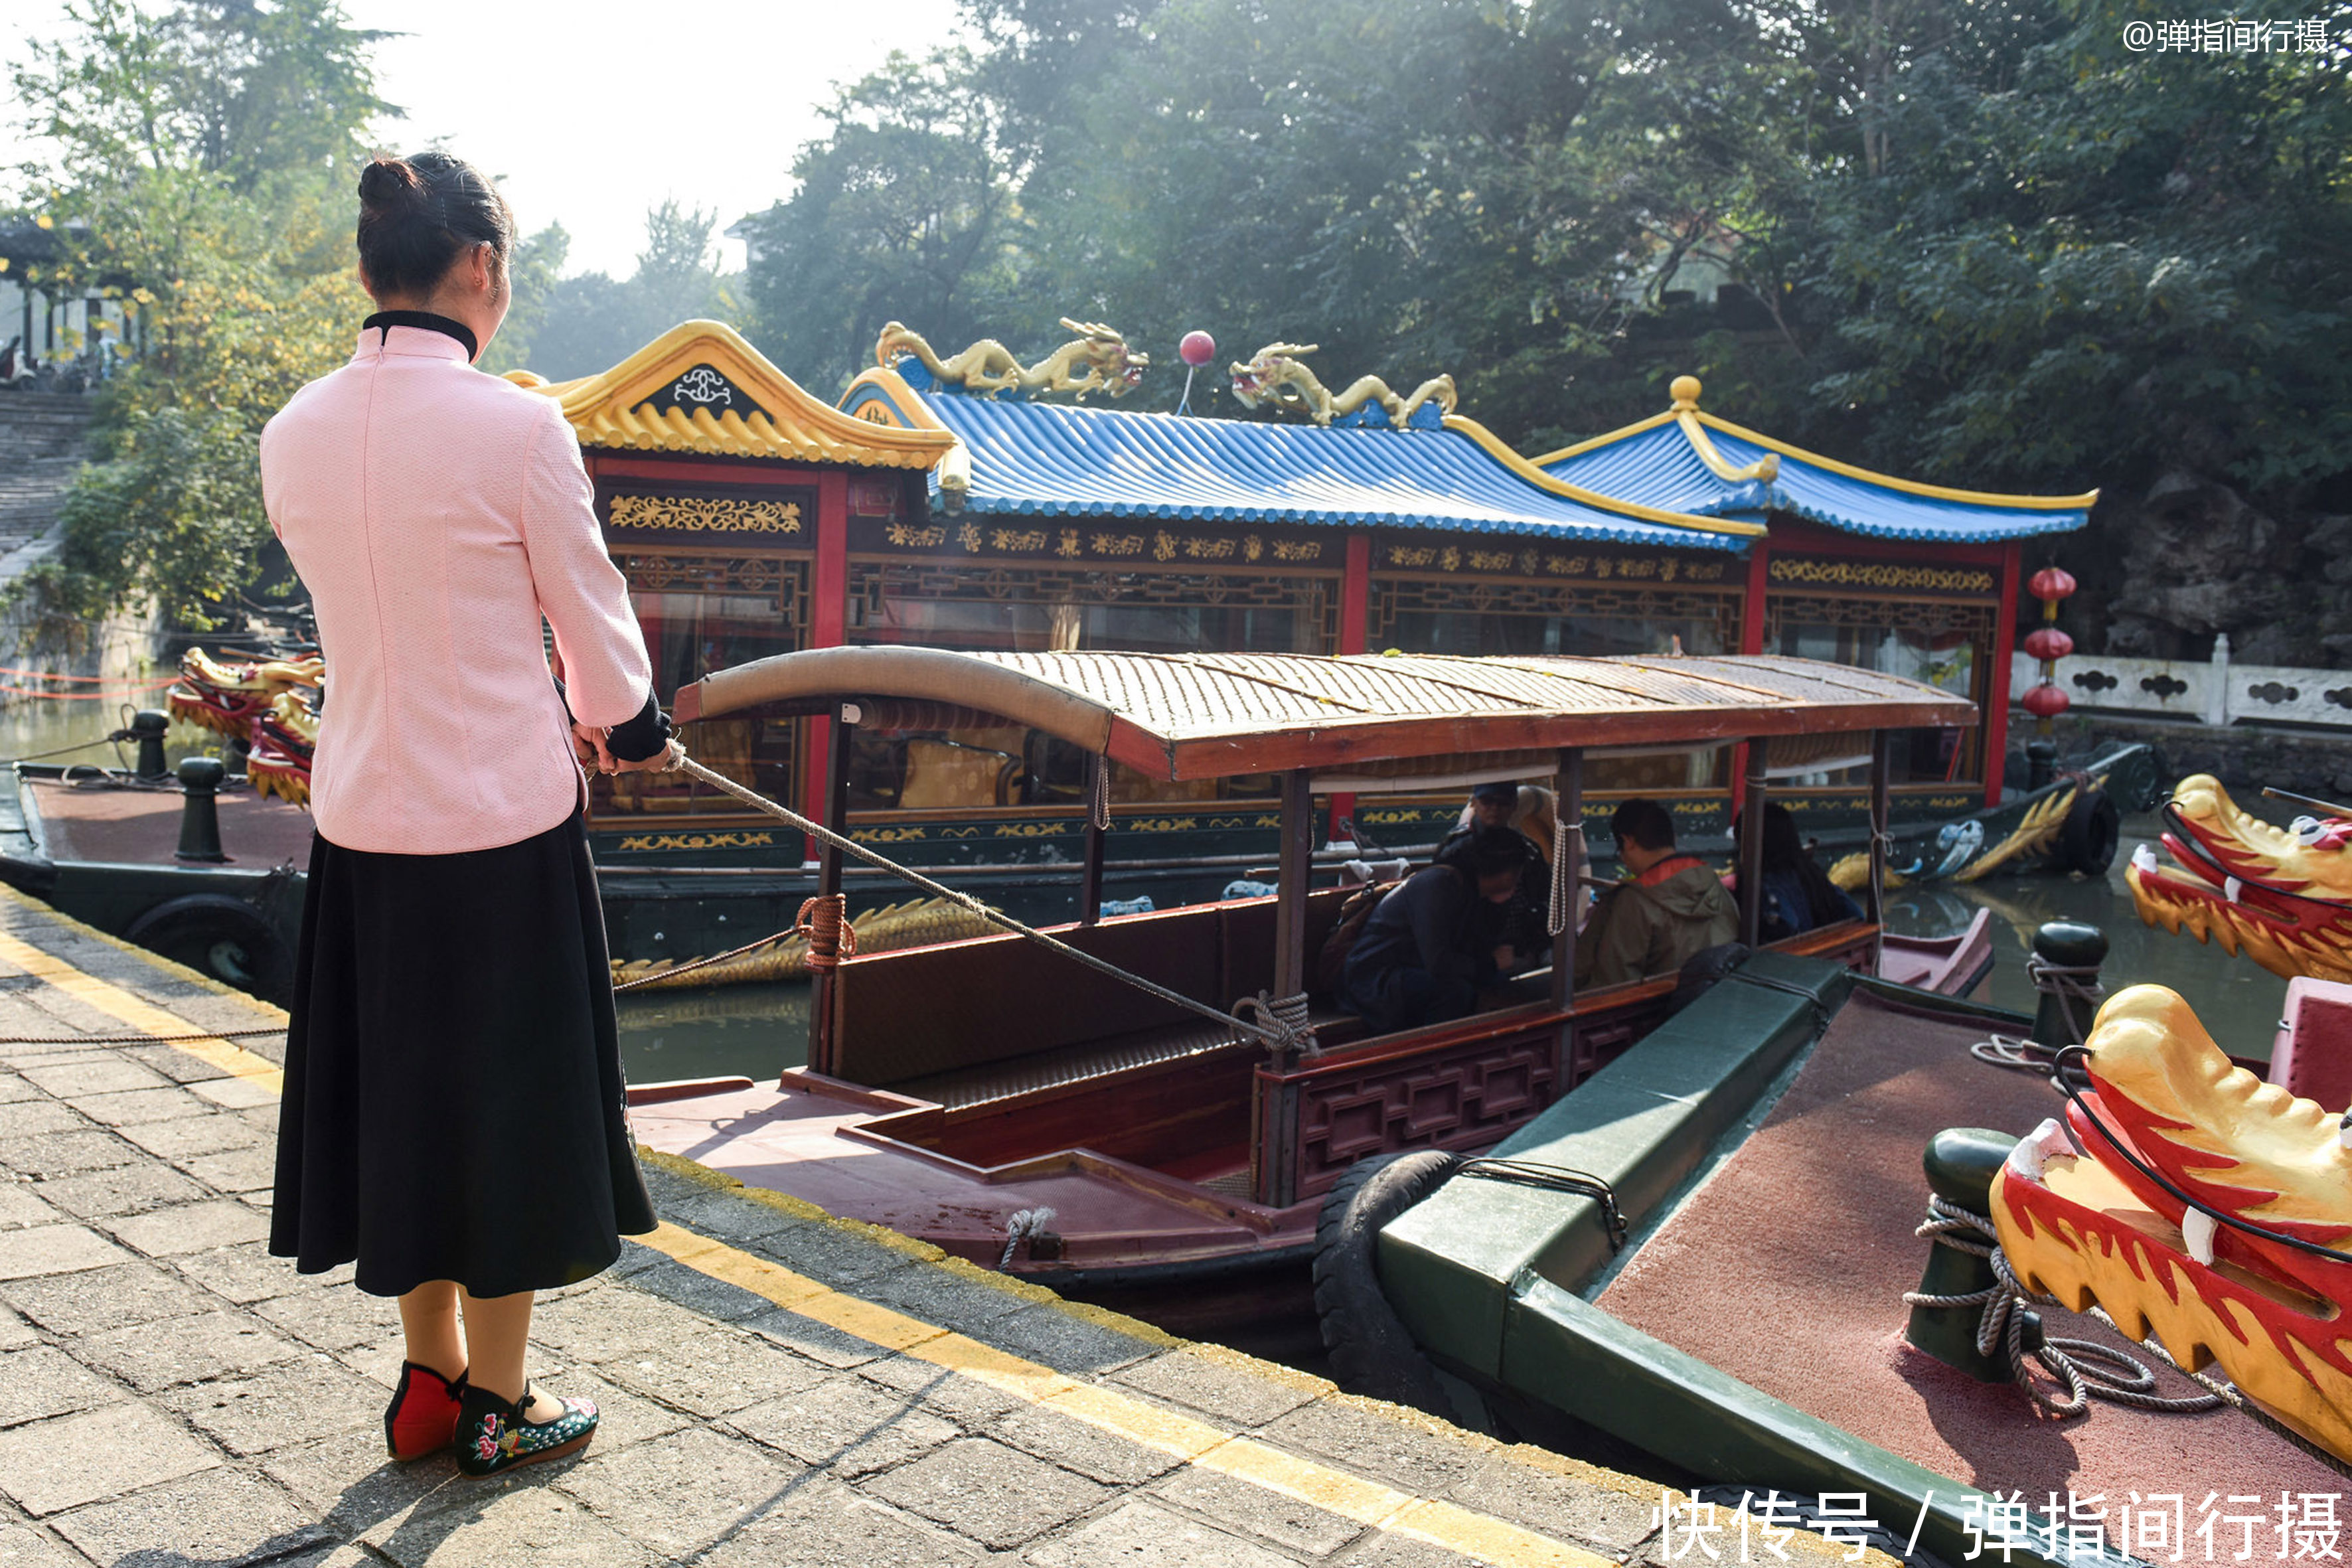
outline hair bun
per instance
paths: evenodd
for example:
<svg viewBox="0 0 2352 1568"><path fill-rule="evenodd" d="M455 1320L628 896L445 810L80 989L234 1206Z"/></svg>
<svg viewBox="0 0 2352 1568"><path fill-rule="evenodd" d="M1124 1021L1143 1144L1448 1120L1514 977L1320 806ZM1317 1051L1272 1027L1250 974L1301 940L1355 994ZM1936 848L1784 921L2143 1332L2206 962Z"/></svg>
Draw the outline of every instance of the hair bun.
<svg viewBox="0 0 2352 1568"><path fill-rule="evenodd" d="M362 171L357 191L363 204L372 208L403 208L421 202L426 194L418 174L406 160L383 154L371 161Z"/></svg>

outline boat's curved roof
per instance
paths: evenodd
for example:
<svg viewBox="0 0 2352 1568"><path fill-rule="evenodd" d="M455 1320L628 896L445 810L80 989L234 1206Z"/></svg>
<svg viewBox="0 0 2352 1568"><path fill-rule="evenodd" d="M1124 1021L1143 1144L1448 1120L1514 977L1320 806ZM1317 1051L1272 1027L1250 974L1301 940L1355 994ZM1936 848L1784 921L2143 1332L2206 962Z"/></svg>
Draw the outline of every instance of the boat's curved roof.
<svg viewBox="0 0 2352 1568"><path fill-rule="evenodd" d="M1500 767L1566 747L1663 749L1754 738L1974 723L1974 704L1919 682L1843 666L1780 657L1488 658L1095 652L980 653L890 646L801 650L714 672L677 693L676 717L691 721L780 703L808 712L837 700L868 705L865 723L938 729L995 720L1037 729L1170 782L1302 768L1331 775L1459 774L1484 763Z"/></svg>

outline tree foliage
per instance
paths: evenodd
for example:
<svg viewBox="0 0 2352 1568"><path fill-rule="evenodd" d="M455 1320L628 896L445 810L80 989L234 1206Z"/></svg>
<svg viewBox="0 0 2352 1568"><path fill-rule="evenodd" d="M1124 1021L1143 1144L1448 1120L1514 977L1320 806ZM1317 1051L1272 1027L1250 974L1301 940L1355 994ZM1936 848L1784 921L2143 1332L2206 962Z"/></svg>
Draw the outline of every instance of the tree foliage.
<svg viewBox="0 0 2352 1568"><path fill-rule="evenodd" d="M965 0L978 49L905 61L842 92L828 135L801 153L795 195L768 214L747 285L762 340L789 363L838 377L864 362L881 321L902 318L947 352L983 334L1042 353L1064 312L1109 320L1147 349L1203 326L1238 354L1273 339L1316 342L1327 380L1375 371L1402 384L1448 369L1479 416L1536 448L1655 412L1672 374L1702 374L1713 404L1843 454L1947 482L2063 489L2141 481L2167 461L2290 500L2352 469L2352 399L2343 348L2352 288L2344 5L2324 9L2333 49L2224 55L2127 51L2123 26L2146 16L2126 0L1360 0L1343 8L1279 0Z"/></svg>
<svg viewBox="0 0 2352 1568"><path fill-rule="evenodd" d="M86 471L65 515L65 548L25 586L49 626L143 601L185 629L210 630L259 579L268 535L253 468L259 427L294 390L342 358L351 323L368 309L351 266L349 223L363 125L388 108L375 97L366 55L376 35L349 27L336 0L191 0L152 14L124 0L70 0L64 36L36 47L10 78L26 127L53 151L19 171L26 204L60 239L61 257L37 286L117 289L142 314L147 353L109 386L99 431L101 460Z"/></svg>

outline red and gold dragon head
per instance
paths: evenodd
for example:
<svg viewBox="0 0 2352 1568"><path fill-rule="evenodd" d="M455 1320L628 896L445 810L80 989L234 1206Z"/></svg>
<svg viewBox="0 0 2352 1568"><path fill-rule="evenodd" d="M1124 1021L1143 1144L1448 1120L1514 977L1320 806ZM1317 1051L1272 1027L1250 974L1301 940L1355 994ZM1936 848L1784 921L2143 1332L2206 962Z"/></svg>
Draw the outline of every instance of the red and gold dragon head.
<svg viewBox="0 0 2352 1568"><path fill-rule="evenodd" d="M2144 846L2126 873L2138 910L2146 923L2221 945L2281 975L2352 982L2352 822L2336 816L2301 817L2281 829L2238 808L2215 778L2199 773L2182 780L2163 809L2167 826L2161 839L2176 865L2166 867Z"/></svg>

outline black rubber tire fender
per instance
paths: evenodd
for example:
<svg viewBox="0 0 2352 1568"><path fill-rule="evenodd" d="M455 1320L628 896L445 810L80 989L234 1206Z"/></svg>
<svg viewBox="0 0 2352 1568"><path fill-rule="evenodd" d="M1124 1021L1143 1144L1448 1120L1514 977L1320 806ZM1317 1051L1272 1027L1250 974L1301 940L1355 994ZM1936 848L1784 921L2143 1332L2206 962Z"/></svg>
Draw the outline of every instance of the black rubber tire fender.
<svg viewBox="0 0 2352 1568"><path fill-rule="evenodd" d="M1376 1249L1380 1230L1440 1186L1460 1163L1459 1157L1438 1150L1366 1157L1350 1167L1324 1199L1318 1217L1313 1269L1314 1299L1334 1381L1345 1391L1453 1419L1453 1407L1431 1364L1385 1298L1378 1278Z"/></svg>
<svg viewBox="0 0 2352 1568"><path fill-rule="evenodd" d="M278 1003L289 999L293 988L294 953L265 913L242 899L221 893L197 893L169 900L141 913L123 932L124 939L226 984Z"/></svg>
<svg viewBox="0 0 2352 1568"><path fill-rule="evenodd" d="M2056 858L2060 870L2095 876L2104 874L2113 862L2120 839L2120 813L2115 802L2105 790L2085 789L2075 798L2061 828Z"/></svg>

